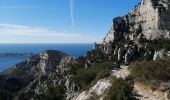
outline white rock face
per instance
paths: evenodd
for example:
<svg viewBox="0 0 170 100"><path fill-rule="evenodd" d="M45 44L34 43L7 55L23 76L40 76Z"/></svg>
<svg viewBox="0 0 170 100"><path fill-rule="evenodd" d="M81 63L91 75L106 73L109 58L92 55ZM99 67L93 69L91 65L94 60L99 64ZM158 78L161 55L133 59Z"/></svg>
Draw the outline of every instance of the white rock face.
<svg viewBox="0 0 170 100"><path fill-rule="evenodd" d="M130 73L128 69L129 66L119 66L122 68L118 70L112 70L113 74L112 72L112 75L118 77L116 78L121 78L125 79Z"/></svg>
<svg viewBox="0 0 170 100"><path fill-rule="evenodd" d="M122 56L121 53L122 55L122 48L119 48L118 51L118 61L120 61Z"/></svg>
<svg viewBox="0 0 170 100"><path fill-rule="evenodd" d="M125 64L129 64L129 58L130 54L128 53L126 53L125 56Z"/></svg>
<svg viewBox="0 0 170 100"><path fill-rule="evenodd" d="M90 98L95 96L99 97L99 100L103 100L103 99L107 92L110 88L112 85L112 83L110 83L114 80L110 78L111 79L102 79L97 82L94 86L89 89L89 91L84 91L80 93L77 97L78 98L71 99L74 100L90 100ZM113 70L113 71L112 75L117 77L118 78L124 78L128 76L130 74L128 70L128 66L121 66L121 69L117 70Z"/></svg>
<svg viewBox="0 0 170 100"><path fill-rule="evenodd" d="M104 39L104 40L106 43L113 42L114 38L115 38L114 35L114 30L112 26L113 26L112 24L111 28L108 33L107 33L105 38Z"/></svg>
<svg viewBox="0 0 170 100"><path fill-rule="evenodd" d="M161 50L159 51L155 51L155 53L153 59L154 61L158 59L162 59L170 56L170 51L168 51L166 52L165 50Z"/></svg>
<svg viewBox="0 0 170 100"><path fill-rule="evenodd" d="M84 91L74 100L89 100L91 96L90 94L89 94L85 91Z"/></svg>
<svg viewBox="0 0 170 100"><path fill-rule="evenodd" d="M99 80L92 88L91 87L89 91L84 91L80 94L79 95L75 100L88 100L95 95L96 96L98 96L102 98L102 94L103 96L107 90L108 92L108 90L111 86L111 80L107 79L103 79Z"/></svg>
<svg viewBox="0 0 170 100"><path fill-rule="evenodd" d="M38 68L39 66L43 74L44 72L45 74L46 62L45 60L44 60L40 60L39 65L38 63Z"/></svg>
<svg viewBox="0 0 170 100"><path fill-rule="evenodd" d="M99 96L103 95L106 90L109 90L107 89L111 87L111 85L110 80L108 80L102 79L104 80L99 80L95 86L93 87L92 88L90 91L91 94L94 94Z"/></svg>
<svg viewBox="0 0 170 100"><path fill-rule="evenodd" d="M45 73L46 64L46 60L48 60L48 53L44 52L43 52L39 54L40 58L40 63L39 61L38 67L40 67L40 68L43 74L44 73Z"/></svg>
<svg viewBox="0 0 170 100"><path fill-rule="evenodd" d="M47 60L48 60L48 53L47 52L43 52L39 54L40 58L40 59Z"/></svg>
<svg viewBox="0 0 170 100"><path fill-rule="evenodd" d="M128 35L132 38L129 39L134 39L134 35L141 33L143 33L146 37L147 39L164 38L170 38L170 0L142 0L142 2L136 6L125 16L118 18L113 19L112 25L108 33L104 39L104 42L109 43L110 41L112 42L120 38L119 36L126 35L127 33L130 34L134 34L132 35ZM122 30L123 27L126 30Z"/></svg>

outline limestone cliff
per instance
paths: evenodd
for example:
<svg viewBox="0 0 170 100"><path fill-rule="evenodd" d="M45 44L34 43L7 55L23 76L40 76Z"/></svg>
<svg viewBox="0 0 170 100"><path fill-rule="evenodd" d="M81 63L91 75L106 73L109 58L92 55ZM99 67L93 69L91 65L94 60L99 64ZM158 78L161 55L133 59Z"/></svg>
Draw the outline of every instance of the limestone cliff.
<svg viewBox="0 0 170 100"><path fill-rule="evenodd" d="M126 84L126 78L130 73L128 66L123 66L132 64L137 61L146 61L155 60L160 58L164 58L170 56L170 14L170 0L141 0L143 1L136 6L125 16L119 17L113 19L111 28L101 44L94 43L93 50L87 52L85 56L73 58L59 51L49 50L45 51L33 56L27 60L16 65L11 68L0 74L0 99L5 100L46 100L45 98L52 100L104 100L104 98L108 96L108 92L112 91L113 81L116 81L115 77L118 78L123 78ZM142 89L137 85L136 89L137 93L146 96L145 93L148 91L143 91L143 93L139 93ZM130 95L132 97L137 96L131 90ZM126 93L125 88L120 91ZM143 98L138 95L137 98ZM155 98L156 96L150 95ZM153 99L156 100L161 100L159 99Z"/></svg>
<svg viewBox="0 0 170 100"><path fill-rule="evenodd" d="M170 38L170 1L168 0L142 0L142 2L135 6L127 15L120 17L114 18L110 29L103 42L107 43L115 41L120 39L124 37L130 37L131 40L133 40L137 38L141 34L142 34L148 39L154 39L162 37L166 38Z"/></svg>
<svg viewBox="0 0 170 100"><path fill-rule="evenodd" d="M108 33L105 37L102 43L97 45L95 42L94 47L96 49L102 49L102 51L106 54L111 57L112 55L116 56L116 58L119 62L123 63L128 64L134 60L136 60L140 58L150 60L148 59L162 58L160 57L156 57L158 51L166 49L165 51L170 51L169 47L170 29L170 1L168 0L142 0L139 4L134 7L127 15L121 17L117 17L113 19L111 28L110 29Z"/></svg>
<svg viewBox="0 0 170 100"><path fill-rule="evenodd" d="M8 98L8 99L13 100L11 99L18 100L19 100L42 99L38 96L44 93L48 88L50 86L57 86L57 85L66 87L65 92L66 93L65 98L70 98L69 95L69 93L74 91L74 88L77 86L73 83L71 83L70 79L71 77L68 72L70 71L70 67L68 67L68 64L70 64L74 62L74 59L63 53L59 51L51 50L47 50L45 51L33 56L27 60L20 63L7 70L0 75L0 87L1 91L0 92L2 95L0 95L0 99L5 100ZM3 91L7 91L12 94L7 94Z"/></svg>

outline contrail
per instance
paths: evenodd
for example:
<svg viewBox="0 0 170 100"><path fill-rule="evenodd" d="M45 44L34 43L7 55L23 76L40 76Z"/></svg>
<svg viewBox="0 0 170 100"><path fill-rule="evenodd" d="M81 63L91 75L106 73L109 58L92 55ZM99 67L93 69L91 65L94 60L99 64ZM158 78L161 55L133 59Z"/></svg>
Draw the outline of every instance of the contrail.
<svg viewBox="0 0 170 100"><path fill-rule="evenodd" d="M75 22L74 24L74 8L75 0L70 0L70 14L72 26L74 26Z"/></svg>

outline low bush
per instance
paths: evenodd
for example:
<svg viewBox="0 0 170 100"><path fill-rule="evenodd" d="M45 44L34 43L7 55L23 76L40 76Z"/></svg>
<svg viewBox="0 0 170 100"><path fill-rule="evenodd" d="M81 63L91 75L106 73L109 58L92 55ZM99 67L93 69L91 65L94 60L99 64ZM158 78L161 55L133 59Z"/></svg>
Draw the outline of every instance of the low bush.
<svg viewBox="0 0 170 100"><path fill-rule="evenodd" d="M63 100L64 99L65 91L64 87L62 86L49 86L47 90L43 95L42 93L40 98L42 99L40 100Z"/></svg>
<svg viewBox="0 0 170 100"><path fill-rule="evenodd" d="M11 100L13 97L14 95L15 94L9 91L4 90L0 90L0 100Z"/></svg>
<svg viewBox="0 0 170 100"><path fill-rule="evenodd" d="M89 69L80 69L79 71L78 69L77 75L74 76L74 82L78 84L81 88L85 87L91 83L91 81L93 81L96 77L97 73L93 70Z"/></svg>
<svg viewBox="0 0 170 100"><path fill-rule="evenodd" d="M77 71L73 78L73 81L78 84L81 88L85 89L89 85L93 82L91 81L96 81L102 78L107 77L110 75L111 69L112 69L116 66L111 62L104 62L102 63L96 63L94 64L90 67L86 69L84 68L82 68L78 70Z"/></svg>
<svg viewBox="0 0 170 100"><path fill-rule="evenodd" d="M115 79L110 90L108 96L104 99L107 100L132 100L133 96L132 98L133 95L132 90L133 92L133 87L134 83L132 77L129 77L125 79L125 80L121 78L117 79Z"/></svg>
<svg viewBox="0 0 170 100"><path fill-rule="evenodd" d="M160 50L165 49L166 50L170 50L170 44L169 46L170 42L170 39L165 39L161 38L159 39L158 39L147 41L148 45L152 47L150 48L153 48L155 50Z"/></svg>
<svg viewBox="0 0 170 100"><path fill-rule="evenodd" d="M108 60L107 54L106 56L101 50L94 50L87 52L87 53L85 57L80 57L75 61L77 62L70 65L68 66L71 66L71 70L70 73L74 75L75 73L76 75L77 71L85 67L85 63L86 65L87 61L90 61L92 63L101 63L109 61Z"/></svg>
<svg viewBox="0 0 170 100"><path fill-rule="evenodd" d="M131 74L134 78L137 81L145 83L152 83L154 84L155 82L162 81L166 82L166 81L170 80L170 60L168 59L164 60L160 60L152 61L148 61L138 62L134 64L130 67Z"/></svg>

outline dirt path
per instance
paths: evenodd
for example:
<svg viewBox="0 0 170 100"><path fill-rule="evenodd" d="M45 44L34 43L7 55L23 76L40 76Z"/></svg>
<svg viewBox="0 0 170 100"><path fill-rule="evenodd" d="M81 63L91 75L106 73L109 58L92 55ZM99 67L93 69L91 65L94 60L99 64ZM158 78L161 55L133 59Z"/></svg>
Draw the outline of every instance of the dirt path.
<svg viewBox="0 0 170 100"><path fill-rule="evenodd" d="M99 100L103 100L104 94L111 86L111 85L110 81L112 80L106 79L102 79L100 80L92 87L87 91L82 91L84 92L80 93L76 99L72 99L75 100L90 100L90 98L96 95L97 96L101 99ZM134 86L134 92L138 95L134 97L138 98L136 99L143 100L169 100L165 97L167 97L165 94L165 93L159 91L155 91L153 92L149 87L142 85L139 83L135 83ZM123 65L119 68L121 69L112 70L112 75L117 77L118 78L123 78L123 79L127 77L130 73L129 69L128 71L128 66L123 66Z"/></svg>
<svg viewBox="0 0 170 100"><path fill-rule="evenodd" d="M138 96L135 97L138 98L140 100L168 100L166 94L162 92L158 91L152 91L149 87L142 85L139 83L135 83L134 86L134 90L137 94Z"/></svg>
<svg viewBox="0 0 170 100"><path fill-rule="evenodd" d="M158 91L154 91L154 92L148 87L142 85L138 83L135 83L134 86L134 91L135 91L137 95L136 98L138 98L140 100L169 100L165 97L167 97L165 93ZM128 66L123 66L122 64L121 69L117 70L111 70L113 71L112 75L117 77L118 78L123 78L123 79L127 77L130 73L128 69Z"/></svg>
<svg viewBox="0 0 170 100"><path fill-rule="evenodd" d="M128 69L128 66L125 66L123 65L119 67L122 69L116 70L112 70L113 74L112 72L112 75L117 77L118 78L123 78L123 79L127 77L130 73Z"/></svg>

